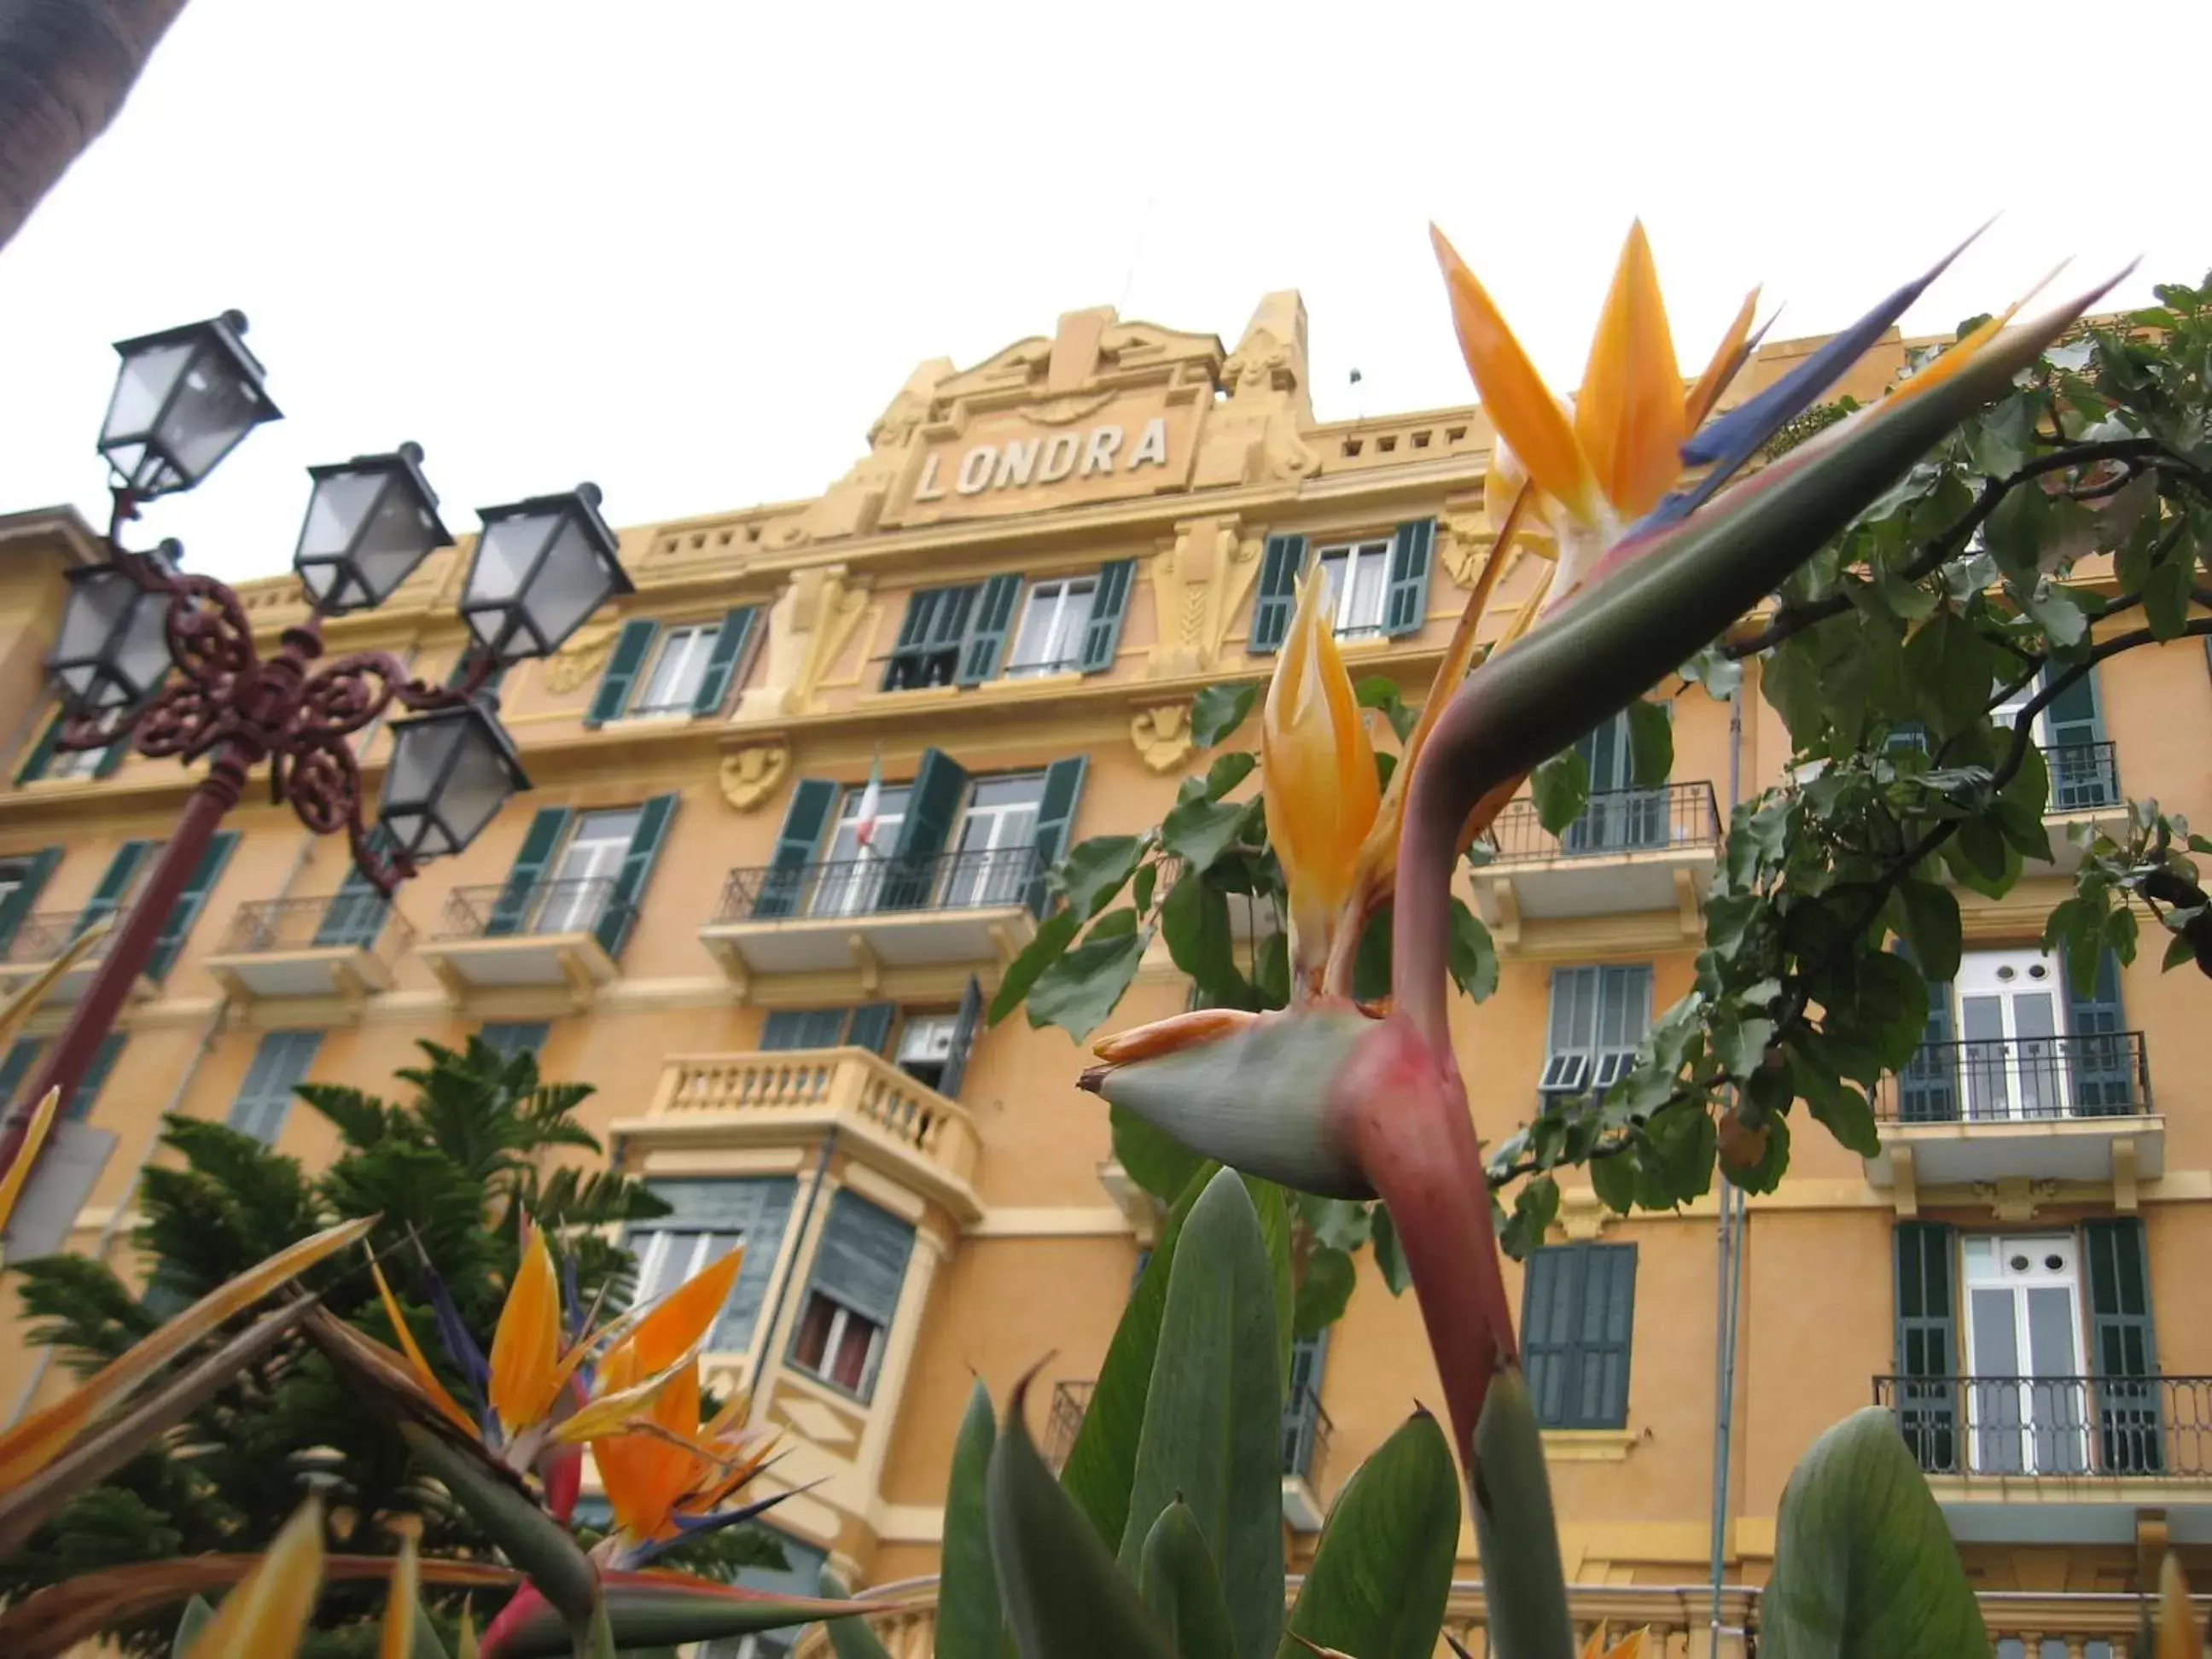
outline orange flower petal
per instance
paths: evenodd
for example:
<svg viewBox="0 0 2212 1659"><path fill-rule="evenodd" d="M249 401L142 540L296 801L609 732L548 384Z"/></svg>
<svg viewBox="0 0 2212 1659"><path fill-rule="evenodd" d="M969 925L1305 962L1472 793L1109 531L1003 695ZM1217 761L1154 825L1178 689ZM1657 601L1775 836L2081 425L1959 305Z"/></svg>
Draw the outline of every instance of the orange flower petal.
<svg viewBox="0 0 2212 1659"><path fill-rule="evenodd" d="M702 1344L729 1298L743 1262L744 1247L740 1243L669 1294L639 1323L628 1340L635 1348L640 1366L648 1373L665 1370Z"/></svg>
<svg viewBox="0 0 2212 1659"><path fill-rule="evenodd" d="M1680 373L1648 240L1639 220L1630 228L1594 339L1576 404L1575 433L1604 495L1621 519L1633 520L1649 511L1674 483L1680 471L1680 449L1686 434Z"/></svg>
<svg viewBox="0 0 2212 1659"><path fill-rule="evenodd" d="M410 1534L403 1540L403 1547L389 1586L386 1609L380 1629L377 1659L411 1659L414 1650L420 1576L420 1563L415 1538Z"/></svg>
<svg viewBox="0 0 2212 1659"><path fill-rule="evenodd" d="M529 1226L514 1283L510 1286L495 1334L489 1360L489 1398L503 1429L509 1437L546 1419L560 1392L561 1310L557 1273L542 1234L534 1224Z"/></svg>
<svg viewBox="0 0 2212 1659"><path fill-rule="evenodd" d="M417 1344L405 1318L379 1266L372 1257L371 1273L388 1320L394 1328L400 1351L423 1390L440 1411L471 1438L478 1437L479 1428L438 1378Z"/></svg>
<svg viewBox="0 0 2212 1659"><path fill-rule="evenodd" d="M0 1176L0 1231L6 1228L21 1194L58 1112L59 1098L58 1088L50 1088L33 1109L26 1128L25 1136L4 1176ZM9 1103L0 1100L0 1110Z"/></svg>
<svg viewBox="0 0 2212 1659"><path fill-rule="evenodd" d="M1598 484L1575 433L1486 291L1433 224L1431 237L1446 281L1458 340L1486 416L1497 434L1511 447L1536 486L1587 523L1595 521L1598 511Z"/></svg>
<svg viewBox="0 0 2212 1659"><path fill-rule="evenodd" d="M1756 286L1748 294L1700 378L1685 400L1686 429L1694 431L1706 419L1741 368L1761 289Z"/></svg>
<svg viewBox="0 0 2212 1659"><path fill-rule="evenodd" d="M323 1571L323 1516L320 1503L311 1497L282 1528L259 1564L227 1595L214 1618L203 1626L188 1652L187 1659L239 1659L239 1656L278 1656L293 1654L318 1598Z"/></svg>
<svg viewBox="0 0 2212 1659"><path fill-rule="evenodd" d="M1093 1054L1109 1065L1127 1064L1216 1041L1238 1031L1261 1016L1245 1011L1225 1009L1202 1009L1174 1015L1115 1033L1093 1043Z"/></svg>

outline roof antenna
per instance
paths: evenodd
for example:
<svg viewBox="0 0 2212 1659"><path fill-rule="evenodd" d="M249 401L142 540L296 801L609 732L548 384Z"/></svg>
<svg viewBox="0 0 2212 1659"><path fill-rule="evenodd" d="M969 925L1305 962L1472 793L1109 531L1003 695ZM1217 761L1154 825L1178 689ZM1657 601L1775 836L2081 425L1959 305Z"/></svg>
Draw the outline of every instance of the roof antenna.
<svg viewBox="0 0 2212 1659"><path fill-rule="evenodd" d="M1158 198L1156 195L1148 196L1139 225L1122 289L1115 307L1116 317L1125 317L1133 282L1140 262L1151 222Z"/></svg>

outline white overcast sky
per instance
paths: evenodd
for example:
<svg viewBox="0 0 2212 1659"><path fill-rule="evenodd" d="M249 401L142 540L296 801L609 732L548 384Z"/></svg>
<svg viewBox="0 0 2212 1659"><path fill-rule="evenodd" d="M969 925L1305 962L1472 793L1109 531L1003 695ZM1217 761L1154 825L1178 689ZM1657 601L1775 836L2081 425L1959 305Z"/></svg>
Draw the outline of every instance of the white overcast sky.
<svg viewBox="0 0 2212 1659"><path fill-rule="evenodd" d="M0 511L66 501L105 511L94 437L112 377L112 340L239 307L287 418L255 434L196 495L158 505L142 533L182 537L191 564L232 578L274 572L290 557L308 465L418 440L456 531L473 526L471 508L594 478L619 525L814 495L844 470L914 364L942 354L965 366L1090 304L1233 343L1262 292L1301 288L1310 317L1316 404L1325 419L1468 400L1425 230L1436 217L1482 276L1558 388L1571 388L1621 234L1639 213L1652 235L1685 363L1698 362L1750 283L1785 306L1778 337L1838 325L1994 212L2000 222L1906 320L1931 331L2003 302L2067 254L2082 279L2145 256L2125 300L2212 264L2212 239L2190 166L2203 145L2195 69L2212 58L2212 4L1996 3L987 3L783 5L604 0L191 0L124 112L0 256Z"/></svg>

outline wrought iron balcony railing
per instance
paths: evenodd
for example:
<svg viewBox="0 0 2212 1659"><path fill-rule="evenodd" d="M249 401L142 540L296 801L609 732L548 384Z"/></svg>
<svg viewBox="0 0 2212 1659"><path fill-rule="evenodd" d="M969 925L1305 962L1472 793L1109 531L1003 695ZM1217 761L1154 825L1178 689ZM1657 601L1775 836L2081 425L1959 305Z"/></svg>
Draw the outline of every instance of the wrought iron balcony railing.
<svg viewBox="0 0 2212 1659"><path fill-rule="evenodd" d="M1311 1386L1306 1386L1284 1408L1282 1428L1282 1472L1285 1476L1304 1479L1310 1487L1319 1490L1333 1435L1333 1423ZM1060 1382L1054 1389L1046 1428L1043 1451L1048 1464L1056 1470L1063 1465L1079 1432L1095 1389L1095 1381Z"/></svg>
<svg viewBox="0 0 2212 1659"><path fill-rule="evenodd" d="M2132 1031L1923 1043L1905 1071L1885 1078L1875 1103L1877 1117L1899 1123L1997 1123L2148 1114L2152 1100L2143 1033Z"/></svg>
<svg viewBox="0 0 2212 1659"><path fill-rule="evenodd" d="M2042 749L2050 781L2047 811L2054 813L2117 806L2123 799L2118 777L2115 749L2111 740L2048 746Z"/></svg>
<svg viewBox="0 0 2212 1659"><path fill-rule="evenodd" d="M2066 1477L2212 1477L2212 1376L2172 1376L2118 1378L2081 1376L1882 1376L1874 1378L1875 1402L1890 1409L1924 1472L1934 1474Z"/></svg>
<svg viewBox="0 0 2212 1659"><path fill-rule="evenodd" d="M34 913L22 918L7 944L3 960L11 964L46 963L60 955L69 944L100 919L122 914L117 906L95 906L79 910ZM85 960L94 963L102 959L113 941L112 933L93 945Z"/></svg>
<svg viewBox="0 0 2212 1659"><path fill-rule="evenodd" d="M614 952L635 919L635 904L617 900L617 881L611 878L588 878L457 888L448 896L437 938L451 939L596 933L614 941L606 947Z"/></svg>
<svg viewBox="0 0 2212 1659"><path fill-rule="evenodd" d="M1046 1429L1043 1453L1048 1464L1055 1472L1063 1468L1079 1432L1096 1386L1093 1381L1061 1382L1054 1386Z"/></svg>
<svg viewBox="0 0 2212 1659"><path fill-rule="evenodd" d="M244 956L315 949L353 947L368 951L387 961L406 950L413 932L392 909L388 900L373 890L344 890L334 896L251 902L240 906L218 947L217 955Z"/></svg>
<svg viewBox="0 0 2212 1659"><path fill-rule="evenodd" d="M1544 829L1532 800L1513 800L1500 812L1488 836L1496 864L1582 855L1613 854L1692 847L1717 847L1720 827L1714 789L1708 781L1672 783L1657 788L1593 793L1581 815L1558 836Z"/></svg>
<svg viewBox="0 0 2212 1659"><path fill-rule="evenodd" d="M843 917L888 912L992 908L1036 903L1042 891L1042 862L1033 845L915 856L866 855L860 859L732 870L714 921L725 923L765 920Z"/></svg>

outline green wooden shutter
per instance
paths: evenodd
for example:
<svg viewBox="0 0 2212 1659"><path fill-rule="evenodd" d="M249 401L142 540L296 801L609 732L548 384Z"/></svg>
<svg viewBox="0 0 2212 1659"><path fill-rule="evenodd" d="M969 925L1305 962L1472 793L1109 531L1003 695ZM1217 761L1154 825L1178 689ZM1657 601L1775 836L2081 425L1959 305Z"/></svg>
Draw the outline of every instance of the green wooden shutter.
<svg viewBox="0 0 2212 1659"><path fill-rule="evenodd" d="M966 982L957 1012L952 1042L936 1090L948 1099L957 1099L964 1079L964 1076L979 1030L983 1004L980 983L972 975Z"/></svg>
<svg viewBox="0 0 2212 1659"><path fill-rule="evenodd" d="M297 1085L304 1079L321 1042L321 1032L294 1030L267 1033L263 1036L228 1115L228 1127L270 1146L281 1132Z"/></svg>
<svg viewBox="0 0 2212 1659"><path fill-rule="evenodd" d="M1278 651L1285 637L1294 609L1296 587L1306 558L1306 538L1297 535L1283 535L1267 538L1248 642L1248 652L1259 655Z"/></svg>
<svg viewBox="0 0 2212 1659"><path fill-rule="evenodd" d="M1326 1328L1312 1336L1294 1338L1291 1348L1289 1387L1284 1410L1283 1475L1292 1478L1310 1478L1318 1427L1319 1401L1329 1333Z"/></svg>
<svg viewBox="0 0 2212 1659"><path fill-rule="evenodd" d="M665 837L679 799L674 793L653 797L644 804L629 847L593 933L610 957L618 957L633 929L642 894Z"/></svg>
<svg viewBox="0 0 2212 1659"><path fill-rule="evenodd" d="M1954 1268L1954 1229L1941 1223L1899 1222L1894 1234L1896 1278L1896 1409L1903 1435L1928 1473L1957 1473L1960 1466L1959 1428L1960 1385Z"/></svg>
<svg viewBox="0 0 2212 1659"><path fill-rule="evenodd" d="M627 708L637 679L644 668L659 626L651 619L634 618L623 623L583 722L587 726L598 726L607 721L620 719Z"/></svg>
<svg viewBox="0 0 2212 1659"><path fill-rule="evenodd" d="M15 781L20 786L44 778L63 727L64 717L58 713L47 722L38 738L17 770Z"/></svg>
<svg viewBox="0 0 2212 1659"><path fill-rule="evenodd" d="M1121 560L1107 562L1099 570L1091 615L1084 633L1079 663L1081 672L1087 674L1108 672L1114 664L1133 582L1134 560Z"/></svg>
<svg viewBox="0 0 2212 1659"><path fill-rule="evenodd" d="M91 1115L100 1092L128 1039L125 1034L111 1033L98 1044L79 1081L62 1109L61 1116L69 1121L81 1121Z"/></svg>
<svg viewBox="0 0 2212 1659"><path fill-rule="evenodd" d="M751 908L754 918L781 917L797 914L808 884L808 868L814 865L837 799L840 787L832 780L800 779L794 787L770 862Z"/></svg>
<svg viewBox="0 0 2212 1659"><path fill-rule="evenodd" d="M1583 1426L1618 1429L1626 1427L1628 1407L1637 1251L1634 1244L1588 1244L1578 1247L1589 1253L1579 1341L1577 1412Z"/></svg>
<svg viewBox="0 0 2212 1659"><path fill-rule="evenodd" d="M313 942L319 947L356 946L364 948L374 944L385 922L390 902L361 871L357 865L349 864L342 883L325 909Z"/></svg>
<svg viewBox="0 0 2212 1659"><path fill-rule="evenodd" d="M1416 632L1424 625L1429 589L1435 520L1425 519L1398 525L1395 532L1384 605L1382 634L1394 637Z"/></svg>
<svg viewBox="0 0 2212 1659"><path fill-rule="evenodd" d="M741 662L744 660L756 624L758 608L747 605L729 610L720 624L705 672L691 706L693 716L710 717L720 714Z"/></svg>
<svg viewBox="0 0 2212 1659"><path fill-rule="evenodd" d="M1527 1378L1540 1424L1553 1428L1619 1428L1626 1426L1630 1357L1632 1339L1636 1246L1580 1243L1539 1248L1528 1257L1524 1282L1522 1346Z"/></svg>
<svg viewBox="0 0 2212 1659"><path fill-rule="evenodd" d="M988 680L997 671L1023 581L1019 574L994 574L982 584L961 650L961 662L957 678L958 684L972 685Z"/></svg>
<svg viewBox="0 0 2212 1659"><path fill-rule="evenodd" d="M1025 897L1031 912L1042 918L1049 900L1044 874L1063 856L1071 840L1073 823L1079 804L1087 769L1087 758L1080 756L1054 763L1047 769L1034 838L1037 870Z"/></svg>
<svg viewBox="0 0 2212 1659"><path fill-rule="evenodd" d="M1595 1035L1600 969L1592 967L1554 968L1550 977L1547 1063L1540 1079L1540 1091L1545 1095L1570 1097L1581 1094L1589 1087Z"/></svg>
<svg viewBox="0 0 2212 1659"><path fill-rule="evenodd" d="M1591 797L1583 813L1569 826L1560 840L1564 850L1570 853L1622 851L1663 845L1667 836L1665 790L1633 788L1633 757L1625 711L1613 716L1576 743L1588 769Z"/></svg>
<svg viewBox="0 0 2212 1659"><path fill-rule="evenodd" d="M2075 986L2070 969L2065 972L2070 1005L2066 1058L2073 1113L2082 1115L2120 1115L2149 1110L2147 1087L2139 1087L2120 994L2118 964L2108 949L2100 953L2094 981L2086 991Z"/></svg>
<svg viewBox="0 0 2212 1659"><path fill-rule="evenodd" d="M71 934L74 939L97 921L116 912L130 892L142 863L159 844L150 840L125 841L111 860L90 901L79 915Z"/></svg>
<svg viewBox="0 0 2212 1659"><path fill-rule="evenodd" d="M101 750L93 775L97 779L104 779L112 775L129 757L131 746L128 738L119 738Z"/></svg>
<svg viewBox="0 0 2212 1659"><path fill-rule="evenodd" d="M2056 696L2043 712L2047 741L2045 754L2050 782L2050 809L2054 811L2076 811L2115 805L2120 800L2116 769L2104 726L2096 686L2096 672L2093 669Z"/></svg>
<svg viewBox="0 0 2212 1659"><path fill-rule="evenodd" d="M628 1247L641 1256L651 1234L660 1231L730 1234L742 1239L746 1251L729 1303L715 1325L707 1346L716 1352L738 1352L747 1348L775 1271L795 1194L796 1181L790 1177L653 1181L647 1189L672 1206L671 1214L630 1231Z"/></svg>
<svg viewBox="0 0 2212 1659"><path fill-rule="evenodd" d="M2160 1474L2163 1462L2158 1383L2158 1362L2143 1225L2138 1218L2086 1221L2082 1225L2087 1260L2090 1349L2102 1474Z"/></svg>
<svg viewBox="0 0 2212 1659"><path fill-rule="evenodd" d="M27 1084L45 1047L45 1038L24 1037L12 1042L0 1063L0 1109L13 1103L18 1091Z"/></svg>
<svg viewBox="0 0 2212 1659"><path fill-rule="evenodd" d="M909 1224L845 1189L839 1189L834 1196L809 1281L809 1292L827 1296L888 1332L892 1323L915 1241L915 1230ZM794 1352L799 1330L793 1329Z"/></svg>
<svg viewBox="0 0 2212 1659"><path fill-rule="evenodd" d="M1907 1122L1957 1121L1960 1119L1958 1060L1953 1012L1953 987L1950 981L1927 981L1929 1005L1922 1044L1899 1079L1900 1121ZM1911 961L1910 950L1901 939L1896 946L1898 953Z"/></svg>
<svg viewBox="0 0 2212 1659"><path fill-rule="evenodd" d="M483 932L487 937L503 937L526 931L526 923L537 907L537 891L562 841L571 814L566 807L541 808L534 814L500 896L493 905Z"/></svg>
<svg viewBox="0 0 2212 1659"><path fill-rule="evenodd" d="M779 1010L768 1014L759 1043L762 1050L772 1052L826 1048L838 1046L848 1021L848 1011L840 1008L813 1010Z"/></svg>
<svg viewBox="0 0 2212 1659"><path fill-rule="evenodd" d="M18 872L17 885L0 906L0 958L4 958L21 925L34 910L39 897L61 856L61 848L49 847L10 861ZM0 1103L4 1103L5 1090L0 1088Z"/></svg>
<svg viewBox="0 0 2212 1659"><path fill-rule="evenodd" d="M156 982L165 977L181 951L209 896L240 837L237 831L220 831L214 836L173 906L149 959L147 972Z"/></svg>
<svg viewBox="0 0 2212 1659"><path fill-rule="evenodd" d="M929 747L921 755L893 851L892 866L883 884L880 908L888 910L930 908L939 886L939 860L967 792L969 774L941 750Z"/></svg>
<svg viewBox="0 0 2212 1659"><path fill-rule="evenodd" d="M842 1040L848 1045L861 1048L879 1055L884 1053L897 1012L896 1003L878 1002L862 1006L852 1012L849 1025Z"/></svg>

